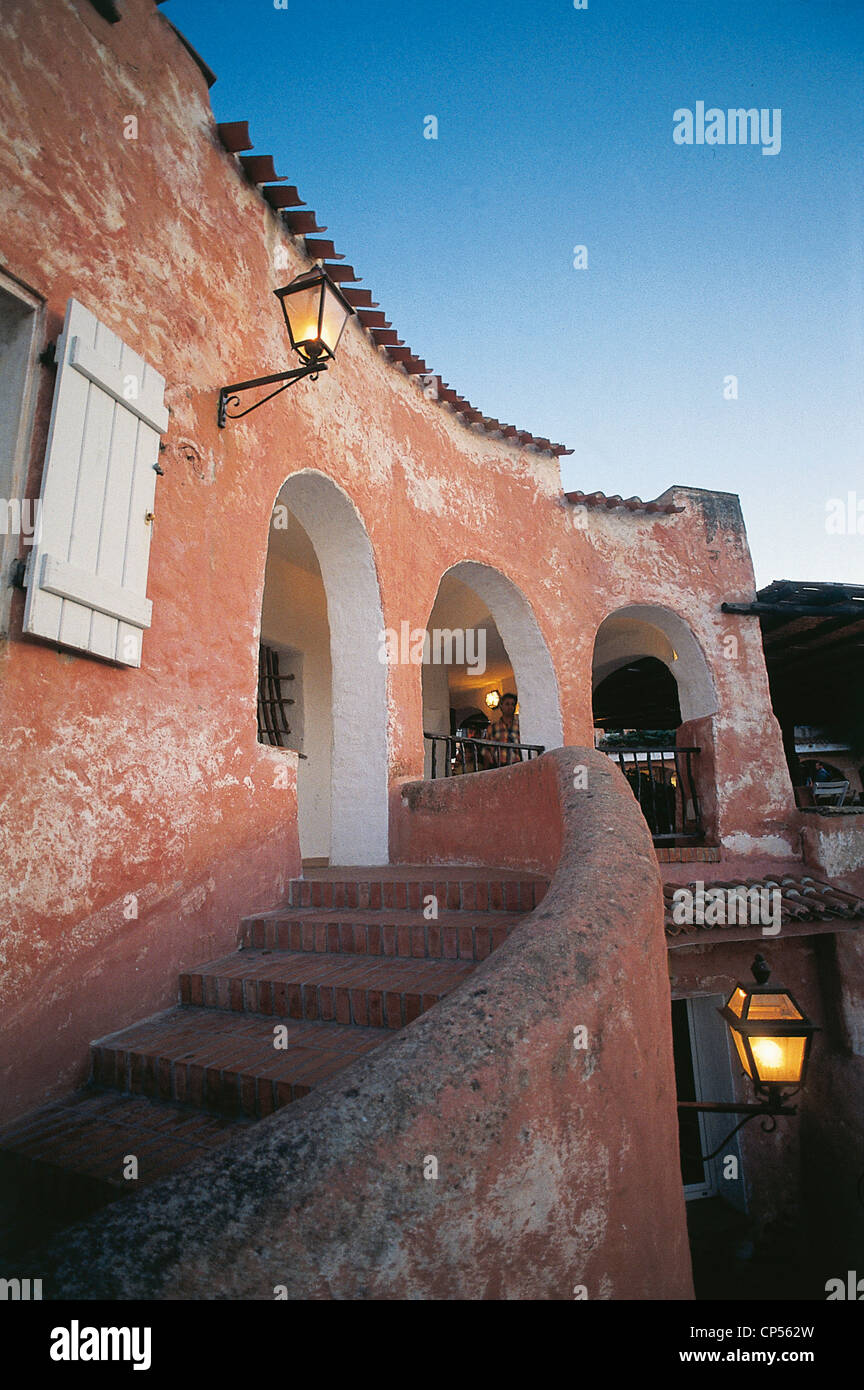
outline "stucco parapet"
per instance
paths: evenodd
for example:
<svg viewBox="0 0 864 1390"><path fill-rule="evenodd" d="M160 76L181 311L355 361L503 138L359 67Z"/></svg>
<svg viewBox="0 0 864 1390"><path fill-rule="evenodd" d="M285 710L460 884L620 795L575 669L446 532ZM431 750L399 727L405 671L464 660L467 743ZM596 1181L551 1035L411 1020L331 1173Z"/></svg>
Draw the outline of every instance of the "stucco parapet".
<svg viewBox="0 0 864 1390"><path fill-rule="evenodd" d="M596 750L569 748L507 771L508 790L529 813L548 792L551 763L563 829L563 850L546 899L465 983L389 1043L237 1140L219 1155L74 1229L33 1258L47 1297L272 1299L277 1285L291 1298L567 1298L574 1283L586 1284L590 1298L689 1297L691 1292L677 1148L660 878L647 829L622 775ZM423 1181L424 1156L438 1156L439 1178ZM592 1045L580 1052L572 1039L576 1025L585 1025ZM574 787L573 765L588 768L587 786Z"/></svg>

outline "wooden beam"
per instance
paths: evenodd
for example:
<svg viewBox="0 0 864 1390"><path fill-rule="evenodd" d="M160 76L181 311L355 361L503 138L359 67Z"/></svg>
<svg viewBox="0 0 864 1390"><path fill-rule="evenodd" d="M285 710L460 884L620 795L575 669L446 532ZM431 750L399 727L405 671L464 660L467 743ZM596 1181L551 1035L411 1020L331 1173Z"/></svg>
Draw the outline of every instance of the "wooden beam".
<svg viewBox="0 0 864 1390"><path fill-rule="evenodd" d="M755 602L748 604L725 603L721 604L721 611L728 614L750 616L829 618L845 616L859 617L864 611L864 606L859 602L849 602L820 606L788 603L778 604Z"/></svg>

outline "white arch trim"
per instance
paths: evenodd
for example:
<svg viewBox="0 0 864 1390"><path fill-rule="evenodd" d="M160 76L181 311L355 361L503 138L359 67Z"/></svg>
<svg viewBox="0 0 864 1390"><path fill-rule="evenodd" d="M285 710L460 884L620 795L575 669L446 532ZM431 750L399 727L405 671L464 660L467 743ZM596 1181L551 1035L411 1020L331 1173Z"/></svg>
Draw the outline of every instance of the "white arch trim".
<svg viewBox="0 0 864 1390"><path fill-rule="evenodd" d="M359 512L346 492L327 476L314 470L303 470L288 477L277 498L292 511L312 541L318 560L327 600L332 670L332 727L330 863L337 865L379 865L389 863L387 709L386 666L379 660L379 635L384 626L379 586L371 543Z"/></svg>
<svg viewBox="0 0 864 1390"><path fill-rule="evenodd" d="M629 605L610 613L601 624L595 637L593 671L593 689L610 674L637 659L651 655L664 662L674 677L678 688L682 722L715 714L718 706L714 682L702 649L686 621L673 611L658 605Z"/></svg>
<svg viewBox="0 0 864 1390"><path fill-rule="evenodd" d="M463 561L451 567L441 577L454 576L477 593L491 613L512 666L520 705L520 732L523 743L542 744L546 749L563 746L563 725L558 684L550 654L531 606L522 591L500 571L479 562Z"/></svg>

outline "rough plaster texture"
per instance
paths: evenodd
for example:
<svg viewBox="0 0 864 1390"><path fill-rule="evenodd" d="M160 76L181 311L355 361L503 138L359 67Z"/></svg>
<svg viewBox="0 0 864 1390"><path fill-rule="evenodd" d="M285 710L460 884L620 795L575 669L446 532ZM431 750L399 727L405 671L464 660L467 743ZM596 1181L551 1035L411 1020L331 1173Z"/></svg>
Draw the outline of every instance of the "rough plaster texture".
<svg viewBox="0 0 864 1390"><path fill-rule="evenodd" d="M272 290L307 266L304 253L219 141L202 74L151 0L124 0L122 23L111 25L79 0L5 0L0 15L0 265L43 303L45 339L55 337L72 294L166 377L170 419L157 489L148 588L154 611L139 670L122 669L21 638L22 594L13 595L9 639L0 643L0 724L4 772L0 850L10 878L0 898L0 989L6 1008L0 1075L0 1118L16 1115L69 1088L86 1070L88 1041L173 1002L177 970L231 948L239 915L272 907L300 866L295 771L256 742L256 660L272 505L289 474L325 476L343 505L319 509L317 545L331 546L351 508L366 535L358 593L353 569L331 554L329 609L344 607L333 686L344 692L344 663L370 673L369 696L345 717L371 758L361 777L354 752L334 748L333 779L345 792L334 807L333 856L382 858L388 792L423 772L422 670L411 663L374 672L365 643L381 613L384 627L424 627L445 572L467 562L497 572L523 596L550 659L520 679L542 742L557 742L556 701L566 744L592 742L591 667L595 635L604 618L627 605L658 605L677 614L702 648L716 690L715 742L719 835L754 854L777 837L792 796L769 696L757 620L724 618L721 601L753 597L752 568L736 498L675 488L683 513L669 517L592 513L576 526L553 458L477 433L377 351L356 320L348 324L335 365L313 385L305 380L244 420L216 429L216 399L220 385L284 367L289 355ZM53 383L51 370L41 367L27 495L38 496ZM741 641L735 662L723 657L723 636L733 626ZM139 116L138 140L123 138L129 113Z"/></svg>
<svg viewBox="0 0 864 1390"><path fill-rule="evenodd" d="M194 1173L174 1178L75 1229L35 1257L46 1298L272 1298L280 1285L290 1298L571 1299L580 1284L590 1299L688 1298L692 1293L680 1173L660 882L648 832L622 775L594 750L570 748L501 772L499 798L506 815L558 821L558 864L542 905L461 986L389 1043L253 1130ZM472 778L450 781L437 813L452 829L470 813ZM589 788L573 790L573 761L589 767ZM587 1028L589 1047L574 1048L574 1027ZM437 1158L438 1179L424 1179L424 1159Z"/></svg>
<svg viewBox="0 0 864 1390"><path fill-rule="evenodd" d="M454 778L406 784L394 790L391 801L391 857L394 863L423 864L476 864L551 874L561 855L561 820L552 772L553 762L545 755L535 762L498 770L491 776L487 771ZM509 792L520 766L536 766L541 783L546 789L546 799L534 797L530 815ZM580 759L574 757L570 772L571 781Z"/></svg>
<svg viewBox="0 0 864 1390"><path fill-rule="evenodd" d="M813 815L801 815L804 861L828 877L842 878L864 869L864 815L830 817Z"/></svg>

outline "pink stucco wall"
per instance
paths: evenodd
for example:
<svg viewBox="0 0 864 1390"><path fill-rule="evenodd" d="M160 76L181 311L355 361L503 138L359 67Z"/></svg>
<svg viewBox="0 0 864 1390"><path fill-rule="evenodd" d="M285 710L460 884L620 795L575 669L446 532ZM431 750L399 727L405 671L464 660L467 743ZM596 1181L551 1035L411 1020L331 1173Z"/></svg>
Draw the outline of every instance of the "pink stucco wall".
<svg viewBox="0 0 864 1390"><path fill-rule="evenodd" d="M769 698L757 620L724 619L719 604L753 592L751 561L735 500L684 489L674 494L685 510L674 517L593 514L578 529L560 491L555 459L474 432L378 352L355 320L348 326L335 367L313 387L306 383L221 433L215 425L219 385L284 365L288 353L271 291L307 265L302 251L217 139L203 75L150 0L126 0L121 24L107 25L88 4L67 3L59 26L54 0L7 0L0 22L4 81L0 95L0 266L44 299L44 340L57 337L68 296L75 296L165 375L171 418L158 486L148 588L154 607L141 670L122 669L21 638L22 595L15 594L9 638L0 642L0 727L3 747L2 852L9 879L0 910L4 1042L0 1065L0 1117L18 1114L83 1078L89 1039L172 1002L178 969L231 948L239 915L272 906L299 868L294 765L256 743L255 702L258 632L271 510L284 479L301 469L315 469L347 493L370 540L385 626L424 627L444 571L466 558L500 570L520 590L545 640L557 680L565 743L591 743L591 650L602 618L627 603L666 605L690 624L713 677L717 702L714 731L720 829L740 853L790 852L781 824L792 795ZM388 668L386 721L390 792L423 774L421 669L408 664ZM38 494L52 386L51 369L43 368L28 495ZM722 653L731 620L741 641L734 662ZM124 118L139 117L139 139L124 140ZM275 252L285 247L289 270L275 270ZM124 915L132 894L138 917Z"/></svg>

